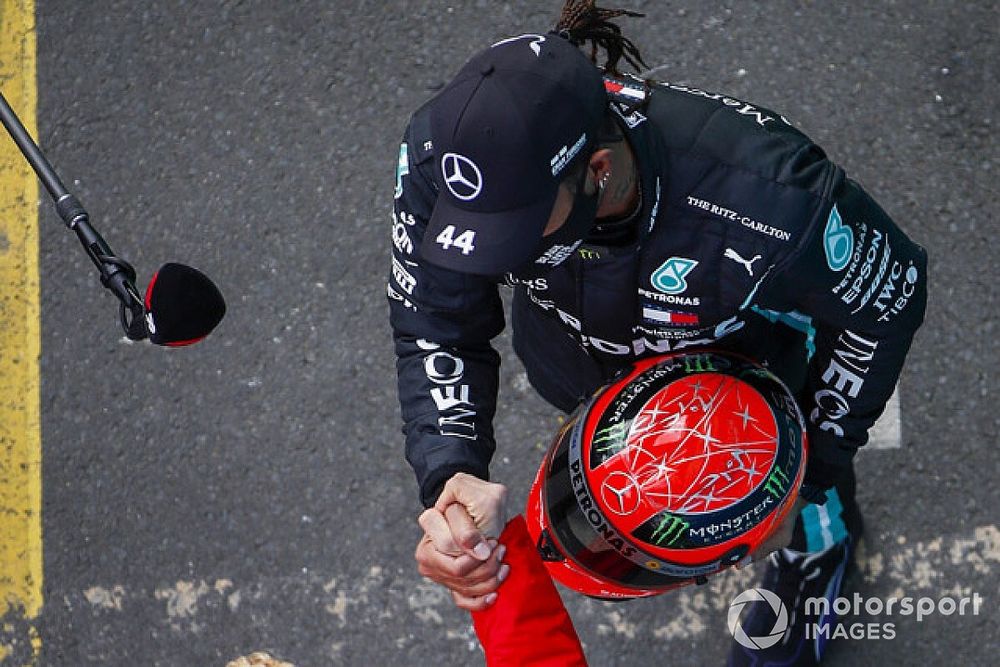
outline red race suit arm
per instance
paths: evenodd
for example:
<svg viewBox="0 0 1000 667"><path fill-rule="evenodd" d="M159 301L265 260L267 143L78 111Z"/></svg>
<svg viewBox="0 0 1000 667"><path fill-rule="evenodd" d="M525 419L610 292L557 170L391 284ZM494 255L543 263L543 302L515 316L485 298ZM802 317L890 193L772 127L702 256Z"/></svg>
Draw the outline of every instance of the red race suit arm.
<svg viewBox="0 0 1000 667"><path fill-rule="evenodd" d="M499 589L496 602L486 610L472 613L476 633L484 650L488 667L502 667L527 665L550 667L587 667L587 662L571 619L531 539L523 516L519 515L508 522L499 540L507 549L504 560L510 567L510 573Z"/></svg>

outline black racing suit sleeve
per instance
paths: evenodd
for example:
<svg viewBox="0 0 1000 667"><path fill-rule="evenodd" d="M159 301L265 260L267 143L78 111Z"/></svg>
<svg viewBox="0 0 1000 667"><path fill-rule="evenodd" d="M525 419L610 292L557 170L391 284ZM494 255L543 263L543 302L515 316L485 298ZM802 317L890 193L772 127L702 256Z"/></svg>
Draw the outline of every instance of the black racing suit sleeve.
<svg viewBox="0 0 1000 667"><path fill-rule="evenodd" d="M432 157L426 137L414 136L413 122L405 134L398 161L392 227L392 256L387 291L397 364L398 391L406 445L406 457L416 474L421 502L428 507L435 502L444 483L457 472L465 472L488 480L488 466L496 446L492 424L495 411L500 358L489 342L504 329L504 317L496 283L485 278L461 274L428 264L420 255L420 247L436 196L431 165Z"/></svg>
<svg viewBox="0 0 1000 667"><path fill-rule="evenodd" d="M927 256L923 248L910 240L880 207L857 183L841 176L831 192L832 198L817 217L797 259L776 280L798 311L811 317L815 331L815 347L800 400L807 422L811 449L804 483L824 490L833 486L850 465L857 449L868 441L868 431L882 413L893 392L916 330L922 323L926 305Z"/></svg>

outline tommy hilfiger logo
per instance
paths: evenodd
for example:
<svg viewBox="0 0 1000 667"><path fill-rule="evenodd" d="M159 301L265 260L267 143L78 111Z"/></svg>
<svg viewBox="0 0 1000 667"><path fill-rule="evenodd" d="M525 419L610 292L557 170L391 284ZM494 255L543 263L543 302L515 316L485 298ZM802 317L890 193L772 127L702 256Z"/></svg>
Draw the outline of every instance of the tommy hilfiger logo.
<svg viewBox="0 0 1000 667"><path fill-rule="evenodd" d="M642 312L644 321L651 324L677 326L687 327L688 326L699 326L699 318L697 314L656 308L649 305L644 305Z"/></svg>

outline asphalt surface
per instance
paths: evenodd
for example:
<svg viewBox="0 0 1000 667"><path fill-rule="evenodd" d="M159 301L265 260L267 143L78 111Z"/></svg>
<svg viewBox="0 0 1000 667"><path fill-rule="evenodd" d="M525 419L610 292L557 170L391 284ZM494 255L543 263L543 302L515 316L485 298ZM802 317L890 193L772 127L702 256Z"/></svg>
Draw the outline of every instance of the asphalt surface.
<svg viewBox="0 0 1000 667"><path fill-rule="evenodd" d="M141 285L163 261L182 261L210 273L227 297L230 313L212 338L190 349L173 351L122 342L114 300L100 288L90 264L46 201L41 204L43 340L42 373L45 599L41 625L44 665L213 666L262 648L298 665L483 664L467 616L415 571L417 489L403 455L385 296L394 169L398 143L408 114L441 86L471 53L502 37L551 27L559 2L158 2L38 0L39 127L42 147L113 247L139 267ZM627 3L649 17L623 23L660 79L723 91L783 112L869 190L931 256L930 307L901 380L902 447L862 453L858 468L868 528L865 569L851 585L866 595L982 595L986 600L978 617L896 618L895 639L839 640L830 664L992 664L998 649L997 435L1000 417L992 402L998 372L996 263L1000 15L993 0L962 2L799 3L790 1L708 3L687 1ZM725 608L753 576L742 572L698 590L618 606L564 595L593 665L721 665L728 645ZM494 479L508 483L519 506L557 417L530 391L505 335L497 343L504 356Z"/></svg>

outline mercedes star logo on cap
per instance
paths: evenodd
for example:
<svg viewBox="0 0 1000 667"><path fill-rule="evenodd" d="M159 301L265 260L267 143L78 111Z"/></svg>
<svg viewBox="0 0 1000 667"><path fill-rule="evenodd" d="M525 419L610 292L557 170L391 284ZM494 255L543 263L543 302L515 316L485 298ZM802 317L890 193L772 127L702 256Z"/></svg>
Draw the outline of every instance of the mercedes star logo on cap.
<svg viewBox="0 0 1000 667"><path fill-rule="evenodd" d="M441 167L446 185L453 196L460 200L467 201L474 199L481 193L483 185L482 175L476 164L467 157L454 153L446 153L442 158Z"/></svg>

